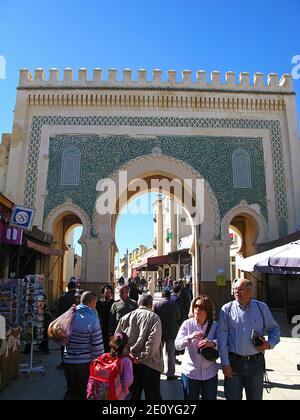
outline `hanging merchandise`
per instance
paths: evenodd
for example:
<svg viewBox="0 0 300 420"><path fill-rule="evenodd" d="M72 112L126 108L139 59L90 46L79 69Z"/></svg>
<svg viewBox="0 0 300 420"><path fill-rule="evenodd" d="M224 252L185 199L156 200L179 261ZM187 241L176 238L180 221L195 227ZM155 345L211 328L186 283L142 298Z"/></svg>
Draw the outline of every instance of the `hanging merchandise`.
<svg viewBox="0 0 300 420"><path fill-rule="evenodd" d="M8 279L4 280L0 280L0 392L14 380L18 378L19 373L20 351L20 340L21 328L19 325L22 280L12 279Z"/></svg>
<svg viewBox="0 0 300 420"><path fill-rule="evenodd" d="M22 311L23 317L23 339L27 344L31 344L32 340L36 344L40 343L43 339L44 328L43 325L44 321L45 299L45 281L43 276L35 275L28 275L23 281Z"/></svg>
<svg viewBox="0 0 300 420"><path fill-rule="evenodd" d="M0 340L5 340L6 336L6 321L4 317L0 314ZM1 355L1 350L0 353Z"/></svg>
<svg viewBox="0 0 300 420"><path fill-rule="evenodd" d="M13 279L1 280L0 278L0 314L5 318L6 322L6 329L14 325L19 324L20 302L21 290L22 280Z"/></svg>
<svg viewBox="0 0 300 420"><path fill-rule="evenodd" d="M36 275L29 275L23 280L22 307L23 321L22 325L23 329L22 334L23 341L28 345L30 345L30 365L21 370L28 375L31 372L35 372L44 373L44 368L42 367L33 368L33 351L34 345L42 342L44 338L44 323L46 299L45 292L45 281L44 276Z"/></svg>

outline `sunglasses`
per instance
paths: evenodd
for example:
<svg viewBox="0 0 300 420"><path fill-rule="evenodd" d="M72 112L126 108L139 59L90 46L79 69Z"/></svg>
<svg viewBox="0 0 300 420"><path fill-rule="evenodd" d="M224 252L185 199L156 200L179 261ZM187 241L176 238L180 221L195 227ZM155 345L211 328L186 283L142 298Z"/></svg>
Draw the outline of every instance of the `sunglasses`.
<svg viewBox="0 0 300 420"><path fill-rule="evenodd" d="M205 311L206 311L206 309L204 305L199 304L195 304L194 307L194 309L199 309Z"/></svg>

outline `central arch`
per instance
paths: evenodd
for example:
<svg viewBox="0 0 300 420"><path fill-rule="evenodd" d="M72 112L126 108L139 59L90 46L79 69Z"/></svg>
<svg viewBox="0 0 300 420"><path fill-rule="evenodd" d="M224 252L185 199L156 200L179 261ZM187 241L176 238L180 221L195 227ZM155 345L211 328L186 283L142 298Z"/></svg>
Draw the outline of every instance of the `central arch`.
<svg viewBox="0 0 300 420"><path fill-rule="evenodd" d="M125 205L132 199L147 192L156 192L150 185L154 179L160 181L164 179L170 182L177 179L183 186L185 180L190 180L195 183L196 179L203 182L203 193L201 203L192 190L184 190L184 197L188 197L188 200L182 200L182 196L176 188L170 193L162 188L159 192L169 196L182 204L189 216L193 232L193 245L190 251L193 262L193 290L196 296L200 290L199 280L205 277L205 269L200 263L200 244L205 243L211 243L219 237L220 233L220 214L217 200L208 182L196 171L191 166L180 160L161 154L154 153L151 155L142 156L131 161L119 168L109 179L113 181L118 192L115 205L116 209L115 214L99 215L95 207L93 219L93 228L100 243L102 267L101 270L106 279L111 281L113 276L115 255L117 248L115 239L117 218ZM194 210L195 206L203 206L203 222L200 226L195 223L195 214ZM119 176L120 172L125 172L127 175L127 188L122 191ZM144 180L147 187L146 190L131 191L138 185L139 180Z"/></svg>

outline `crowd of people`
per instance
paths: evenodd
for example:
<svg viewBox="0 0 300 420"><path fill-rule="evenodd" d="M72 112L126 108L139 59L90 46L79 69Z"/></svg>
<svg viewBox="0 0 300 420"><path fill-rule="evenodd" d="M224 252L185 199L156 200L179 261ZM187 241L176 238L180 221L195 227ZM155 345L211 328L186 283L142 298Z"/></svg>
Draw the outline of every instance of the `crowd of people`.
<svg viewBox="0 0 300 420"><path fill-rule="evenodd" d="M109 285L102 287L100 301L94 293L88 291L80 294L80 303L76 302L78 291L74 282L70 282L67 293L59 300L60 311L67 310L74 304L78 304L74 320L72 334L67 345L62 351L63 360L60 366L64 368L67 384L66 400L86 399L90 363L98 357L106 353L122 360L120 364L120 378L122 389L119 399L141 400L143 392L146 400L161 400L160 380L163 373L167 380L177 379L175 373L178 354L183 354L181 365L181 380L185 400L217 400L219 366L216 361L220 358L225 377L224 388L226 400L242 400L244 389L248 400L261 400L263 396L263 389L265 369L265 352L275 347L280 341L280 330L267 305L252 298L252 283L247 280L237 280L234 285L234 300L223 306L216 322L216 312L214 303L210 297L203 294L192 299L190 287L182 281L165 283L162 289L162 299L155 302L153 297L146 289L146 283L143 288L133 280L126 284L121 284L119 289L120 299L115 302L113 288ZM163 352L165 348L167 359L167 365L165 370Z"/></svg>

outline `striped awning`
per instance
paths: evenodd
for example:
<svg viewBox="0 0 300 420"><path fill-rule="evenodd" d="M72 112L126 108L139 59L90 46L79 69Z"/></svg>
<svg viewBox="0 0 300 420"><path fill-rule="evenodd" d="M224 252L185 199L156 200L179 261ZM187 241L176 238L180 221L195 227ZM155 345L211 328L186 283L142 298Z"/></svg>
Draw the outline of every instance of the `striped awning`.
<svg viewBox="0 0 300 420"><path fill-rule="evenodd" d="M64 255L64 251L60 249L52 248L40 245L35 243L28 240L27 241L27 247L31 249L33 249L39 253L43 254L44 255L62 256Z"/></svg>

